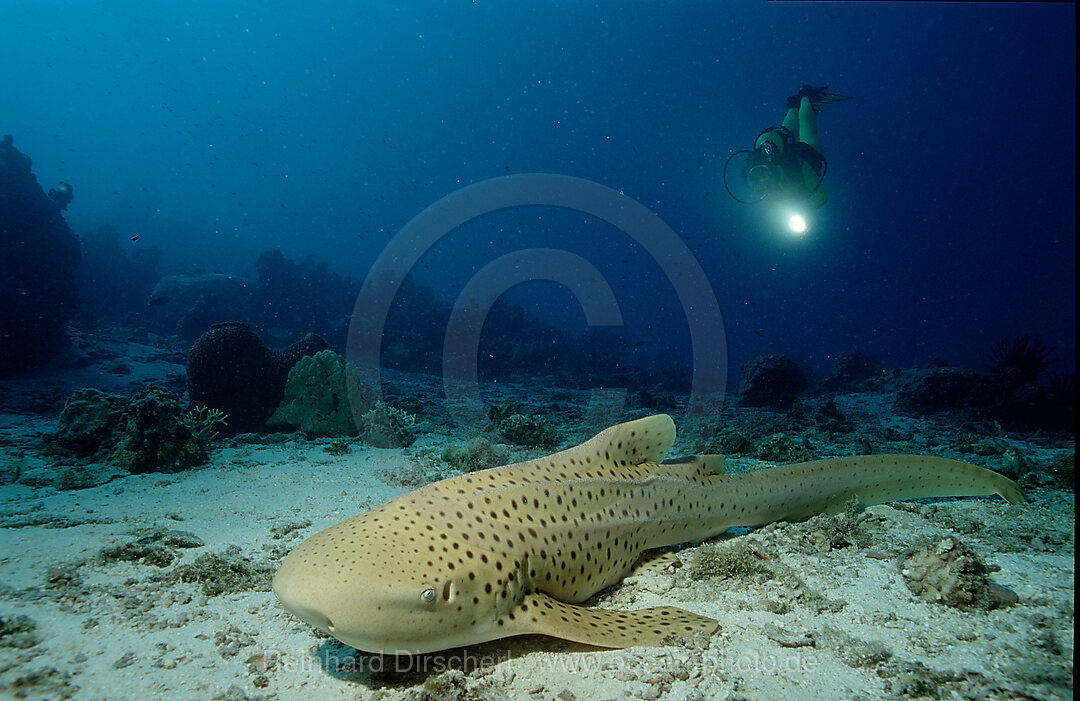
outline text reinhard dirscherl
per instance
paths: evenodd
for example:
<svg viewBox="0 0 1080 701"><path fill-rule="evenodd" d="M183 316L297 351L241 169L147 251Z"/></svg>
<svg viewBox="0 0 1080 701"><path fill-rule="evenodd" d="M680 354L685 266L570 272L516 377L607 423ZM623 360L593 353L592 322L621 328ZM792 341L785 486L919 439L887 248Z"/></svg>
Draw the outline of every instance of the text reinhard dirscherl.
<svg viewBox="0 0 1080 701"><path fill-rule="evenodd" d="M659 649L631 656L611 656L606 654L548 653L528 653L531 664L546 667L559 674L605 674L624 668L638 669L642 664L653 672L693 669L699 674L742 674L746 673L794 675L811 674L817 671L820 662L811 650L789 650L783 654L767 653L755 650L700 653L683 650ZM468 649L421 655L370 655L353 650L337 650L328 650L311 657L299 657L274 651L265 651L264 656L277 658L280 668L293 672L315 672L333 670L336 674L387 675L437 674L450 670L470 671L488 669L512 660L516 656L510 649L484 655Z"/></svg>

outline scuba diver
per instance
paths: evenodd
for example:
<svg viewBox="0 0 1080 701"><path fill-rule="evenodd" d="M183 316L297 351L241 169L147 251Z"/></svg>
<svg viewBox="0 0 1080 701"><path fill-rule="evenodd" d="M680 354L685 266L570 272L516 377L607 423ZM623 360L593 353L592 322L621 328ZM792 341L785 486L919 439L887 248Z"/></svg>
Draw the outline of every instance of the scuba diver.
<svg viewBox="0 0 1080 701"><path fill-rule="evenodd" d="M61 210L65 210L72 200L74 196L72 186L66 182L61 181L55 188L50 188L47 194L48 198Z"/></svg>
<svg viewBox="0 0 1080 701"><path fill-rule="evenodd" d="M753 150L743 149L732 154L724 165L724 184L730 196L738 202L745 204L764 202L794 206L803 209L815 209L826 203L827 195L823 182L828 167L816 128L816 113L826 105L851 98L827 93L828 86L816 87L805 85L795 94L787 98L788 109L781 126L765 128L756 138ZM728 167L733 159L740 154L746 155L740 171L741 180L750 193L741 198L734 193L728 183Z"/></svg>

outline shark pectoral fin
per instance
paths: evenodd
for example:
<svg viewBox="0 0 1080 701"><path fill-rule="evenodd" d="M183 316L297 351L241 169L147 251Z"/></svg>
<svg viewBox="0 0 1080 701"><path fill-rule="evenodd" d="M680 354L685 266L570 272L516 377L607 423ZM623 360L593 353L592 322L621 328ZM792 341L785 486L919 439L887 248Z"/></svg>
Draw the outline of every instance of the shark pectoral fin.
<svg viewBox="0 0 1080 701"><path fill-rule="evenodd" d="M700 631L710 635L719 628L716 620L673 607L661 607L629 611L622 611L588 608L559 601L545 594L537 592L527 596L505 625L509 634L537 633L598 647L619 648L642 645L658 645L671 636L680 635L691 635Z"/></svg>
<svg viewBox="0 0 1080 701"><path fill-rule="evenodd" d="M632 569L630 576L635 576L650 572L666 574L682 567L683 563L677 551L667 551L656 549L644 552Z"/></svg>

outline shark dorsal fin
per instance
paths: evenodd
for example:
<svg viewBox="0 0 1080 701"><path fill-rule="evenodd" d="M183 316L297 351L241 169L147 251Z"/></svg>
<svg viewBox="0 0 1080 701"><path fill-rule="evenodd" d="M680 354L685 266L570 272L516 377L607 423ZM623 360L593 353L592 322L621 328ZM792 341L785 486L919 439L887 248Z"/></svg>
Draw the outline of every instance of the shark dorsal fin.
<svg viewBox="0 0 1080 701"><path fill-rule="evenodd" d="M659 414L613 426L603 431L584 443L567 451L595 456L600 462L616 466L638 465L644 463L657 463L664 459L674 443L676 435L675 425L671 417L665 414Z"/></svg>

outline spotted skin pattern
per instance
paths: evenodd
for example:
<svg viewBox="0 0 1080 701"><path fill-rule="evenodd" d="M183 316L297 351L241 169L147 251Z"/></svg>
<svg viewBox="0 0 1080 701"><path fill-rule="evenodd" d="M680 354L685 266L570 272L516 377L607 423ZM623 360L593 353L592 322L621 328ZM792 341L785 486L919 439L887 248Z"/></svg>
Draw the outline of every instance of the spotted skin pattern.
<svg viewBox="0 0 1080 701"><path fill-rule="evenodd" d="M656 415L611 427L583 444L540 459L464 475L430 484L313 535L289 554L274 578L274 592L285 607L305 622L358 649L378 653L417 654L533 632L606 648L658 644L673 635L716 631L717 620L672 607L617 612L577 605L627 576L644 552L652 548L711 538L735 526L751 526L839 511L855 496L864 504L929 496L1000 495L1015 504L1024 499L1016 484L992 471L958 461L928 456L884 455L829 459L768 469L746 475L723 475L723 456L708 455L663 461L675 439L675 425L667 415Z"/></svg>

